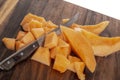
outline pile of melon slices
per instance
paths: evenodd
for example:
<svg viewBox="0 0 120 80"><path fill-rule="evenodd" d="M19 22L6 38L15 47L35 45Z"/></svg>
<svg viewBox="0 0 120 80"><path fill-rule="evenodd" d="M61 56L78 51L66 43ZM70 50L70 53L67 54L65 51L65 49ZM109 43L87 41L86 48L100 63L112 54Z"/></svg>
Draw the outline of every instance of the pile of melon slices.
<svg viewBox="0 0 120 80"><path fill-rule="evenodd" d="M38 48L33 55L31 59L38 62L42 63L50 67L51 61L52 58L54 60L53 67L53 68L61 73L63 73L67 70L69 70L77 74L78 78L82 80L85 80L85 77L84 70L86 66L92 73L94 72L96 67L96 63L95 56L101 56L101 57L110 55L111 54L116 51L120 50L120 37L114 37L108 38L110 37L103 37L98 35L106 28L109 23L109 21L104 21L95 25L84 25L72 24L69 28L64 26L61 26L61 31L63 32L59 35L58 35L54 32L49 33L51 34L47 34L45 39L44 46ZM40 37L44 34L58 27L58 26L51 22L52 21L47 21L42 17L30 13L26 15L20 24L22 27L24 31L19 31L16 37L16 39L14 38L10 38L4 37L2 40L6 47L11 50L18 50L33 41ZM68 21L70 19L64 19L63 22L64 23ZM74 52L75 56L72 55L71 51Z"/></svg>

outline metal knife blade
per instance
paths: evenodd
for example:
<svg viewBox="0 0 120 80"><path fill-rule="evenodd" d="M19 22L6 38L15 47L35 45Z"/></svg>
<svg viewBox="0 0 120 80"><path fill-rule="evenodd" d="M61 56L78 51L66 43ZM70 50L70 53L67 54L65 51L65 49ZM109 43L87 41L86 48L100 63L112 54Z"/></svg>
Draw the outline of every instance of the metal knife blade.
<svg viewBox="0 0 120 80"><path fill-rule="evenodd" d="M32 54L39 46L43 46L43 45L45 38L45 34L43 35L39 38L33 42L32 42L26 46L22 48L8 57L4 59L0 62L0 69L5 70L9 70L18 63L24 60ZM67 26L69 26L73 23L78 19L79 13L77 13L66 23L62 25ZM56 32L56 34L60 34L61 33L60 26L59 27L53 30L46 34L48 34L52 32Z"/></svg>

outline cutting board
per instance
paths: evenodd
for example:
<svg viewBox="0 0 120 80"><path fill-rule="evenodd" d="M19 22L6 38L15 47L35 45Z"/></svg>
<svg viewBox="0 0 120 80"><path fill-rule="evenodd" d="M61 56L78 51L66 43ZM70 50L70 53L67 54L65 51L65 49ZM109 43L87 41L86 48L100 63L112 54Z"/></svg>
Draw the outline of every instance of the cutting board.
<svg viewBox="0 0 120 80"><path fill-rule="evenodd" d="M76 12L80 12L80 15L78 20L76 23L83 25L86 24L95 24L105 20L111 21L108 27L99 35L104 36L110 36L108 37L120 36L120 21L104 15L95 12L73 4L66 2L62 0L11 0L14 2L10 3L10 0L0 0L0 61L10 55L16 51L13 51L6 49L1 40L2 40L3 37L10 37L15 38L19 30L21 30L20 22L27 13L32 13L41 16L45 17L46 20L50 20L54 22L56 24L60 24L62 19L65 18L69 18L75 14ZM30 58L28 58L28 59L15 66L15 67L8 71L0 71L0 80L79 80L76 74L70 71L65 71L67 72L63 73L62 74L57 71L52 69L52 66L49 67L37 62L30 60ZM86 69L85 68L86 80L120 80L120 51L118 51L107 57L96 57L97 65L96 69L94 73L91 73Z"/></svg>

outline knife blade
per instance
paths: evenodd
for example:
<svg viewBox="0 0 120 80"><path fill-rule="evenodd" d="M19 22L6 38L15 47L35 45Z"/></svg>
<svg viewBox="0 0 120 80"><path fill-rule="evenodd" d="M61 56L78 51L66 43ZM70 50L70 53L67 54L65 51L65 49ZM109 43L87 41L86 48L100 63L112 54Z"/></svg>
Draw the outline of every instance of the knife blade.
<svg viewBox="0 0 120 80"><path fill-rule="evenodd" d="M18 63L26 59L31 55L32 55L32 54L38 47L43 46L43 45L45 38L46 34L42 35L41 37L36 40L32 42L26 46L22 48L8 57L4 59L0 62L0 69L5 70L9 70L13 67ZM66 26L69 26L76 21L77 21L79 14L79 12L75 14L69 21L62 25ZM60 26L57 26L59 27L47 33L48 34L52 32L56 32L57 36L58 35L61 33Z"/></svg>

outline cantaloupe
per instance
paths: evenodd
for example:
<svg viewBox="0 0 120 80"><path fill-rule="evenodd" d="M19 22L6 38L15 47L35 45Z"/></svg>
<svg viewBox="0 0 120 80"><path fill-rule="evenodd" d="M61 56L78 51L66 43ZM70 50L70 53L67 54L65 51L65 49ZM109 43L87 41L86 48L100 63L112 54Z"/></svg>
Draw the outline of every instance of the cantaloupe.
<svg viewBox="0 0 120 80"><path fill-rule="evenodd" d="M74 56L69 55L68 58L69 62L70 60L70 65L68 66L68 70L73 71L71 72L76 72L74 64L74 62L81 62L81 59Z"/></svg>
<svg viewBox="0 0 120 80"><path fill-rule="evenodd" d="M56 55L57 54L61 54L65 56L66 57L70 54L71 50L71 49L70 45L61 39L59 37L58 42L58 43L57 47L52 48L51 51L51 58L54 59Z"/></svg>
<svg viewBox="0 0 120 80"><path fill-rule="evenodd" d="M14 38L10 38L4 37L2 40L2 41L6 47L7 48L11 50L15 50L15 39Z"/></svg>
<svg viewBox="0 0 120 80"><path fill-rule="evenodd" d="M70 27L75 28L81 28L93 33L98 35L108 26L109 22L110 21L104 21L97 24L93 25L84 25L72 24L72 26Z"/></svg>
<svg viewBox="0 0 120 80"><path fill-rule="evenodd" d="M25 36L26 32L22 31L19 31L17 35L16 40L19 40Z"/></svg>
<svg viewBox="0 0 120 80"><path fill-rule="evenodd" d="M51 28L57 28L58 26L51 21L49 20L48 22L47 20L46 27Z"/></svg>
<svg viewBox="0 0 120 80"><path fill-rule="evenodd" d="M16 50L18 50L26 45L20 41L16 41L15 43L16 47Z"/></svg>
<svg viewBox="0 0 120 80"><path fill-rule="evenodd" d="M54 69L60 72L61 73L65 72L66 71L68 66L69 66L70 62L66 57L60 54L57 54L54 62L53 69Z"/></svg>
<svg viewBox="0 0 120 80"><path fill-rule="evenodd" d="M36 20L42 23L44 27L46 24L46 20L42 17L29 13L24 17L24 18L20 24L21 25L23 26L24 25L27 23L28 23L32 20Z"/></svg>
<svg viewBox="0 0 120 80"><path fill-rule="evenodd" d="M62 23L64 24L69 21L69 18L65 18L67 19L62 19Z"/></svg>
<svg viewBox="0 0 120 80"><path fill-rule="evenodd" d="M30 32L26 33L26 35L20 40L25 44L27 44L35 40L35 39L31 32Z"/></svg>
<svg viewBox="0 0 120 80"><path fill-rule="evenodd" d="M76 72L77 75L80 80L85 80L85 74L82 72L84 72L85 64L82 62L75 62L74 65Z"/></svg>
<svg viewBox="0 0 120 80"><path fill-rule="evenodd" d="M46 47L50 49L56 47L58 43L58 38L56 33L54 32L51 33L46 35L44 46L45 47Z"/></svg>
<svg viewBox="0 0 120 80"><path fill-rule="evenodd" d="M96 61L94 55L94 53L92 47L90 43L87 39L87 38L83 36L83 34L72 29L65 27L61 26L61 29L68 41L71 46L72 49L77 56L79 56L86 65L88 69L92 72L94 72L94 71L96 67Z"/></svg>
<svg viewBox="0 0 120 80"><path fill-rule="evenodd" d="M43 25L41 24L44 24L38 21L33 19L34 20L32 20L28 23L26 23L26 24L22 26L24 31L31 31L31 29L36 28L42 28Z"/></svg>
<svg viewBox="0 0 120 80"><path fill-rule="evenodd" d="M31 29L32 34L33 34L36 39L43 35L45 32L43 28L35 28Z"/></svg>
<svg viewBox="0 0 120 80"><path fill-rule="evenodd" d="M105 56L107 56L113 53L114 52L119 51L120 49L120 37L110 37L112 38L106 37L102 37L94 34L85 30L81 29L80 32L82 32L84 36L88 39L91 44L94 51L94 54L97 56L102 56L100 57Z"/></svg>
<svg viewBox="0 0 120 80"><path fill-rule="evenodd" d="M31 59L46 65L49 66L50 66L51 61L50 57L50 53L48 48L40 47L39 47L32 57Z"/></svg>

